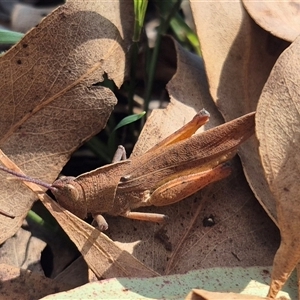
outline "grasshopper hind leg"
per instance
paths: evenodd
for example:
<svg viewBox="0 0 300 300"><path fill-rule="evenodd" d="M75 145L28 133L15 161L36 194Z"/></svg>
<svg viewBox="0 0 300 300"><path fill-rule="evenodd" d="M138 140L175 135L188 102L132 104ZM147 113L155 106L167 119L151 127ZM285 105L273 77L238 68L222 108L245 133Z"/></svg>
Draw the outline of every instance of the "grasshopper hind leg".
<svg viewBox="0 0 300 300"><path fill-rule="evenodd" d="M172 204L180 201L195 193L209 184L222 179L228 176L231 172L231 168L225 163L212 169L193 174L185 175L167 182L158 188L152 193L150 195L149 191L145 191L144 195L143 204L142 206L148 206L152 205L157 206L164 206ZM134 212L128 211L122 214L122 216L128 218L138 220L155 222L159 223L163 223L169 218L163 214L141 212Z"/></svg>
<svg viewBox="0 0 300 300"><path fill-rule="evenodd" d="M181 176L178 178L169 181L158 188L153 192L147 201L149 204L147 205L162 206L169 205L180 201L190 196L203 188L209 184L220 180L228 176L231 172L231 168L225 163L218 166L210 170L202 171L198 173Z"/></svg>
<svg viewBox="0 0 300 300"><path fill-rule="evenodd" d="M137 220L154 222L159 223L163 223L167 221L169 217L163 214L152 213L140 212L133 212L129 211L123 214L122 215L122 216L127 218Z"/></svg>
<svg viewBox="0 0 300 300"><path fill-rule="evenodd" d="M121 215L122 216L126 218L137 220L153 222L158 223L164 223L168 220L167 216L163 214L138 212L133 212L129 211ZM104 217L100 214L93 214L94 222L93 220L93 225L99 229L101 231L105 231L108 229L108 225Z"/></svg>

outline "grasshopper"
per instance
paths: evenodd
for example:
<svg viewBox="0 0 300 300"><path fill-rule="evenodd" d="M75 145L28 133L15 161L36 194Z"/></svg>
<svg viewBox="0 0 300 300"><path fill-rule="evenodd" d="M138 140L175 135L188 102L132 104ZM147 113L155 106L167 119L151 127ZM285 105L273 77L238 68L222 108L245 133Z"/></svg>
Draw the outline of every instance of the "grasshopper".
<svg viewBox="0 0 300 300"><path fill-rule="evenodd" d="M122 155L124 159L83 174L77 177L62 177L55 181L52 185L42 184L35 179L31 179L23 175L19 176L21 180L34 182L50 188L56 199L61 206L83 219L92 214L101 230L105 230L108 226L102 215L104 213L111 215L153 222L165 222L166 216L162 214L135 212L131 210L145 206L163 206L175 203L193 194L209 184L227 177L231 172L231 168L226 162L236 154L238 146L254 133L255 124L254 119L256 113L253 112L199 134L193 134L209 120L209 113L202 109L191 121L140 156L126 159L124 153ZM118 152L115 161L121 157Z"/></svg>

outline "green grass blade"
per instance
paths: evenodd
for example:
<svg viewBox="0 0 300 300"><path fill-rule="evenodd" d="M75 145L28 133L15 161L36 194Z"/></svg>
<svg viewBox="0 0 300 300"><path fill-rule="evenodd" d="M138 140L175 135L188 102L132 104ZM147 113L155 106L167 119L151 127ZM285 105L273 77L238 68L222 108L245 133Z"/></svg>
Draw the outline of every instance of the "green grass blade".
<svg viewBox="0 0 300 300"><path fill-rule="evenodd" d="M47 222L35 212L32 210L30 210L27 215L27 219L28 219L32 222L41 227L47 231L54 233L58 231L59 230L59 226L56 225L56 226Z"/></svg>
<svg viewBox="0 0 300 300"><path fill-rule="evenodd" d="M174 18L171 19L170 26L176 36L180 42L184 43L188 42L193 48L196 53L200 56L202 56L201 53L200 44L197 36L193 31L185 22L181 16L177 13Z"/></svg>
<svg viewBox="0 0 300 300"><path fill-rule="evenodd" d="M122 127L132 123L142 118L146 113L144 110L142 113L138 114L134 114L126 117L121 120L116 126L113 130L113 132Z"/></svg>
<svg viewBox="0 0 300 300"><path fill-rule="evenodd" d="M0 44L6 44L4 45L10 44L14 44L20 41L24 35L24 34L17 32L1 29L0 32Z"/></svg>
<svg viewBox="0 0 300 300"><path fill-rule="evenodd" d="M139 42L140 40L141 31L143 27L144 23L145 14L147 9L148 1L149 0L134 0L134 6L135 22L134 29L133 42Z"/></svg>

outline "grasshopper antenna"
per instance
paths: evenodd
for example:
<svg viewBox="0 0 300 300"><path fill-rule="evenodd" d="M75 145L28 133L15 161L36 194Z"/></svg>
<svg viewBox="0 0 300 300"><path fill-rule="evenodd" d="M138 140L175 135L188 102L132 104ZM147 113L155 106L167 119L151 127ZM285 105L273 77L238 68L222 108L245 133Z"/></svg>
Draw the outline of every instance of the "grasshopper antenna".
<svg viewBox="0 0 300 300"><path fill-rule="evenodd" d="M44 187L51 190L52 191L57 191L57 188L54 187L50 184L44 182L38 179L32 178L26 175L19 173L7 168L0 165L0 170L4 171L15 176L16 177L15 179L24 181L31 182Z"/></svg>
<svg viewBox="0 0 300 300"><path fill-rule="evenodd" d="M51 185L42 181L19 173L7 168L0 165L0 170L4 171L15 176L15 179L24 181L31 182L44 187L51 190L51 191L55 191L58 189ZM0 214L1 214L12 219L16 218L15 217L15 216L0 209Z"/></svg>

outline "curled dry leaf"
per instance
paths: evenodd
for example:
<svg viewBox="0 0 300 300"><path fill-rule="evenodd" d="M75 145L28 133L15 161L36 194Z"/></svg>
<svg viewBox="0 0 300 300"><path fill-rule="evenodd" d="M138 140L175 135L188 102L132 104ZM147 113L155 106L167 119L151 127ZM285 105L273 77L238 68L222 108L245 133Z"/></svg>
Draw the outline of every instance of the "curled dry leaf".
<svg viewBox="0 0 300 300"><path fill-rule="evenodd" d="M278 225L280 229L281 237L281 243L274 259L271 287L269 295L274 298L278 292L286 281L292 271L300 261L300 233L299 229L300 209L300 188L299 184L300 172L300 100L300 93L299 88L300 78L299 74L300 60L300 38L297 38L293 44L282 54L276 63L264 88L258 104L256 121L257 125L257 134L260 145L259 149L267 180L274 195L276 200Z"/></svg>
<svg viewBox="0 0 300 300"><path fill-rule="evenodd" d="M89 267L99 278L122 277L131 277L135 276L142 277L151 277L159 275L151 269L146 267L139 261L127 252L122 250L116 246L112 240L111 240L97 229L80 219L68 211L64 209L58 204L51 199L48 195L44 193L40 186L30 182L23 182L27 187L37 194L44 205L50 212L76 246L83 256ZM21 174L24 174L21 169L17 166L0 150L0 161L7 167Z"/></svg>
<svg viewBox="0 0 300 300"><path fill-rule="evenodd" d="M49 182L53 182L73 151L87 139L101 130L105 125L113 107L116 103L116 99L111 91L96 84L102 81L104 72L120 87L126 72L126 55L131 35L132 23L132 4L124 1L115 1L108 3L89 1L76 1L70 0L47 17L1 58L1 89L2 97L0 117L0 148L28 175ZM21 183L4 180L7 175L1 172L0 205L2 210L16 217L13 219L0 215L0 244L15 233L36 197Z"/></svg>
<svg viewBox="0 0 300 300"><path fill-rule="evenodd" d="M295 40L300 33L300 6L299 1L292 0L286 1L264 1L242 0L245 7L250 15L258 25L275 36L284 40L291 42Z"/></svg>
<svg viewBox="0 0 300 300"><path fill-rule="evenodd" d="M194 289L193 291L189 293L185 300L257 300L268 299L268 298L256 296L249 295L245 295L234 293L222 293L214 292L203 290Z"/></svg>
<svg viewBox="0 0 300 300"><path fill-rule="evenodd" d="M226 121L231 120L241 115L255 110L262 89L276 60L282 51L288 44L274 37L256 25L246 12L240 0L236 0L228 2L218 1L212 1L202 2L191 0L191 5L207 73L211 94ZM276 224L276 212L275 201L266 181L259 157L257 140L253 137L239 148L239 155L242 161L246 177L253 191L263 207Z"/></svg>

